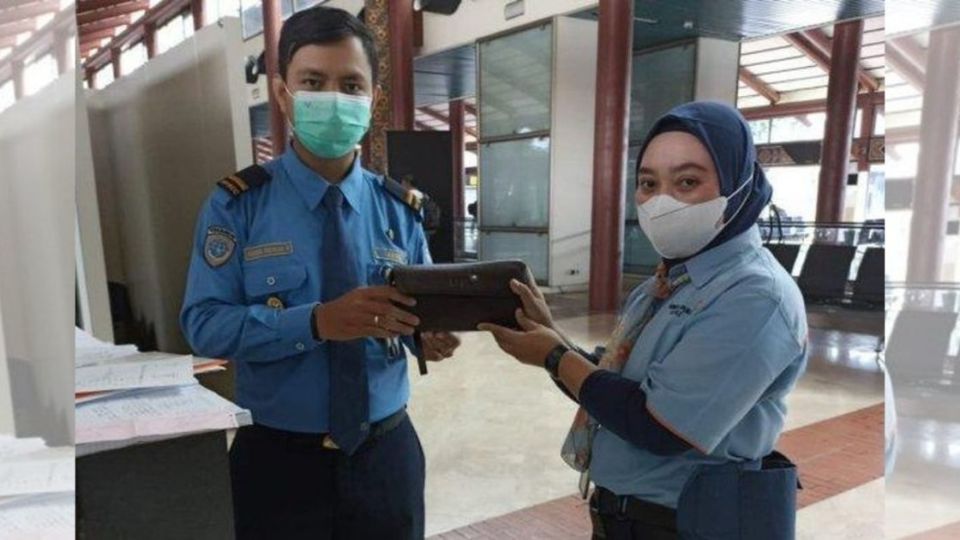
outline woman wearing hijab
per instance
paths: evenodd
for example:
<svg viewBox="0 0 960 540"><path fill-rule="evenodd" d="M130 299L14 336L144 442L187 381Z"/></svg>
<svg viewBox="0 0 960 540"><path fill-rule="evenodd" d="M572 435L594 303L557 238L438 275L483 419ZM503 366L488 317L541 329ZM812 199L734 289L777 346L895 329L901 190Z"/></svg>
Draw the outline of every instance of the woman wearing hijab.
<svg viewBox="0 0 960 540"><path fill-rule="evenodd" d="M517 316L522 332L485 324L479 329L491 331L502 349L524 363L546 368L559 386L581 405L563 449L564 460L583 473L580 484L585 497L590 481L597 485L590 500L595 539L780 539L793 538L797 481L794 465L773 449L784 425L786 397L805 368L807 355L805 310L801 295L793 280L762 245L756 221L773 192L758 164L748 124L734 108L715 102L693 102L675 108L656 122L642 146L636 172L638 216L642 229L662 258L656 274L629 295L609 344L599 358L577 348L557 329L539 289L516 282L510 285L524 303Z"/></svg>

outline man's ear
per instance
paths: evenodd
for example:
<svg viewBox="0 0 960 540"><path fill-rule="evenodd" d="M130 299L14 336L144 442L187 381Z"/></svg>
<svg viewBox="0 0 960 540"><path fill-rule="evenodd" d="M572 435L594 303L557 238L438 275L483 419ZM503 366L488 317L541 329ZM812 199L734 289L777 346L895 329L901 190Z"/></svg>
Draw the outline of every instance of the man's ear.
<svg viewBox="0 0 960 540"><path fill-rule="evenodd" d="M378 84L374 86L372 93L372 108L375 109L382 95L382 87Z"/></svg>
<svg viewBox="0 0 960 540"><path fill-rule="evenodd" d="M271 77L271 90L284 116L292 121L292 117L289 110L288 103L289 95L286 89L284 79L278 74Z"/></svg>

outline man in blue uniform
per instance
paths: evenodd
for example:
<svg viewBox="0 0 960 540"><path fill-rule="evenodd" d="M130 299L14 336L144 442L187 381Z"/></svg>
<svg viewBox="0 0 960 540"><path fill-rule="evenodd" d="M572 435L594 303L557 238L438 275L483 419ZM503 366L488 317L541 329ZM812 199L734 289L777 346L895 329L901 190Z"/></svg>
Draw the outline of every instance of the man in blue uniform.
<svg viewBox="0 0 960 540"><path fill-rule="evenodd" d="M412 336L419 319L401 308L416 303L385 284L386 272L396 264L430 264L418 199L393 180L368 173L360 165L355 148L369 126L371 103L377 99L377 56L372 37L362 23L345 11L318 7L295 14L283 26L279 46L279 75L270 84L295 135L284 155L262 167L251 167L223 179L206 202L199 217L181 320L187 338L198 355L231 359L237 370L237 402L253 412L254 425L239 429L230 453L237 538L383 539L423 537L424 458L418 438L404 408L410 394L404 345L416 350ZM423 357L438 361L450 356L460 343L452 334L424 334L421 341Z"/></svg>

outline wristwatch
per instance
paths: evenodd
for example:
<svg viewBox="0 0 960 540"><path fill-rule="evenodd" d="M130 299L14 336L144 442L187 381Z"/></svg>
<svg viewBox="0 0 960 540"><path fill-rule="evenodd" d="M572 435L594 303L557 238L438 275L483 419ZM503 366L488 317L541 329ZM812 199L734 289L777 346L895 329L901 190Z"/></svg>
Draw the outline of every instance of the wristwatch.
<svg viewBox="0 0 960 540"><path fill-rule="evenodd" d="M553 379L559 379L559 370L560 362L564 355L572 349L564 344L559 344L547 354L544 364L545 369L548 371Z"/></svg>

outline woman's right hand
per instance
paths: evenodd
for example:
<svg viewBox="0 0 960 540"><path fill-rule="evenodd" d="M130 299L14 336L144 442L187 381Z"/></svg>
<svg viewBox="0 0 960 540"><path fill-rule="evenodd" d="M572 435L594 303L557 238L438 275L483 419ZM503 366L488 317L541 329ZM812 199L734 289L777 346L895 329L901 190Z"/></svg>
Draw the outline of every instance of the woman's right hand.
<svg viewBox="0 0 960 540"><path fill-rule="evenodd" d="M529 284L523 283L515 279L511 280L510 285L511 290L520 298L526 317L539 324L551 329L555 329L554 322L549 308L542 292L537 286L532 277L528 277Z"/></svg>

